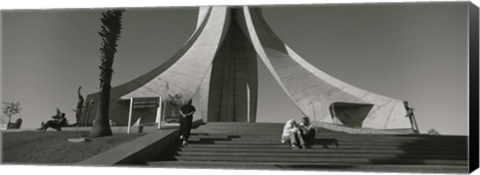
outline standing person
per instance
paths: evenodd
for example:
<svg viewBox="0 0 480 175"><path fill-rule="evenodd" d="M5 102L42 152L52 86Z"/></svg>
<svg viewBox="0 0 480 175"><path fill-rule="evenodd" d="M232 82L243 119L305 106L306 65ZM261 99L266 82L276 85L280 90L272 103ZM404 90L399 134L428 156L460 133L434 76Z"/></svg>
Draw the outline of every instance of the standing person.
<svg viewBox="0 0 480 175"><path fill-rule="evenodd" d="M312 145L314 143L316 131L315 129L310 123L309 117L306 116L302 118L302 124L301 122L299 128L301 135L301 136L305 142L305 145L301 145L304 147Z"/></svg>
<svg viewBox="0 0 480 175"><path fill-rule="evenodd" d="M288 142L290 142L292 150L293 149L297 149L299 148L298 143L299 141L302 146L306 144L305 143L302 138L298 129L296 121L292 119L289 119L284 126L282 135L281 136L281 143L284 144ZM306 148L304 147L303 147L301 148Z"/></svg>
<svg viewBox="0 0 480 175"><path fill-rule="evenodd" d="M194 106L192 104L192 100L190 99L186 104L180 107L180 112L181 116L180 121L180 139L182 139L182 145L186 146L188 143L188 139L191 131L193 116L196 110Z"/></svg>

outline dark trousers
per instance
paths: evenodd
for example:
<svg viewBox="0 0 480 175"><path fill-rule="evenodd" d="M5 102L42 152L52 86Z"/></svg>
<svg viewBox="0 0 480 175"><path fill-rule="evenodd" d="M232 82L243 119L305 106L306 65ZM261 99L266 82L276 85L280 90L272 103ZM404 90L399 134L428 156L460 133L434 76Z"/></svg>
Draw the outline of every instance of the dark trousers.
<svg viewBox="0 0 480 175"><path fill-rule="evenodd" d="M192 124L193 116L188 116L186 117L180 117L180 135L183 136L184 141L187 141L190 135L191 130L192 126Z"/></svg>
<svg viewBox="0 0 480 175"><path fill-rule="evenodd" d="M311 129L307 131L306 132L302 130L302 131L301 135L303 139L307 145L313 145L315 141L315 130L313 129Z"/></svg>
<svg viewBox="0 0 480 175"><path fill-rule="evenodd" d="M50 127L56 129L57 131L61 131L61 126L57 124L57 122L52 120L48 120L50 121L46 121L48 122L44 124L40 129L41 130L45 130L49 128Z"/></svg>

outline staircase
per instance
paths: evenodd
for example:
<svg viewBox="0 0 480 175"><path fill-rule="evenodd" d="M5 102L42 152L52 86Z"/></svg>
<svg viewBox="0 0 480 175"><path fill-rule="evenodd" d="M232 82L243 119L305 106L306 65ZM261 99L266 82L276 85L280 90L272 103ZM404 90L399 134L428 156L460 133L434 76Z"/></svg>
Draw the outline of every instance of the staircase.
<svg viewBox="0 0 480 175"><path fill-rule="evenodd" d="M188 146L181 146L177 143L155 160L147 162L150 166L172 168L200 168L257 169L319 170L338 171L369 171L392 172L430 172L453 173L468 173L467 136L461 136L398 135L372 134L350 134L318 128L314 145L309 149L292 150L289 145L280 144L280 136L284 124L272 123L209 123L192 130L192 134Z"/></svg>

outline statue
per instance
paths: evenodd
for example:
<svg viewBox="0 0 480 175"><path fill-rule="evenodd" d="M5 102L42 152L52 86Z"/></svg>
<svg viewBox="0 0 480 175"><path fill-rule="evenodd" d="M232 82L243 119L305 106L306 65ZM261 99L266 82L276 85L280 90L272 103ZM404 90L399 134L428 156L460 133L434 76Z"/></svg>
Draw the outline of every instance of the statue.
<svg viewBox="0 0 480 175"><path fill-rule="evenodd" d="M81 94L80 89L81 91L82 86L81 85L78 89L77 94L78 92L78 100L76 108L74 111L76 112L76 123L78 124L80 121L82 109L83 108L84 98Z"/></svg>

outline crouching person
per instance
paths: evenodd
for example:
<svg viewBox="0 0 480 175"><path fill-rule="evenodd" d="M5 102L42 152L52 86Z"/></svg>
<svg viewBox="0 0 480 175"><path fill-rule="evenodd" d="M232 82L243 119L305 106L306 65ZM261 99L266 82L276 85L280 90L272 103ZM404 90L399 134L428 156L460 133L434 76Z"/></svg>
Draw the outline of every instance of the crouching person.
<svg viewBox="0 0 480 175"><path fill-rule="evenodd" d="M283 129L283 132L281 138L281 143L283 144L290 143L292 149L297 149L300 147L304 149L305 148L305 143L302 138L296 122L295 120L291 119L287 121Z"/></svg>

